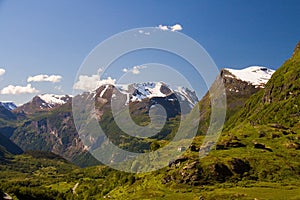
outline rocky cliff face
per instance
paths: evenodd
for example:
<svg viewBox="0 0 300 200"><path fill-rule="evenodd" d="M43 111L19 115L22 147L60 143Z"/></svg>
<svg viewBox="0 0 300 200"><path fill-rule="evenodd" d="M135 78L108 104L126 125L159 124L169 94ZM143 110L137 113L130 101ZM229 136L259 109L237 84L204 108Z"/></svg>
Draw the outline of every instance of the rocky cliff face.
<svg viewBox="0 0 300 200"><path fill-rule="evenodd" d="M221 81L224 85L226 96L226 103L227 107L226 114L226 120L227 120L243 107L245 103L250 96L256 93L264 88L267 82L273 73L275 71L264 67L256 66L252 66L247 68L239 70L235 70L226 68L221 70L215 81L209 90L204 97L200 100L199 104L200 115L199 134L205 134L207 130L209 125L211 109L210 94L212 94L216 91L218 91L218 85Z"/></svg>
<svg viewBox="0 0 300 200"><path fill-rule="evenodd" d="M52 152L63 157L68 160L71 161L80 166L85 166L92 165L98 162L90 156L81 141L78 134L74 124L71 109L71 104L67 103L52 110L41 114L37 115L33 118L30 117L24 120L20 126L14 131L10 138L13 141L25 151L31 150L46 151Z"/></svg>

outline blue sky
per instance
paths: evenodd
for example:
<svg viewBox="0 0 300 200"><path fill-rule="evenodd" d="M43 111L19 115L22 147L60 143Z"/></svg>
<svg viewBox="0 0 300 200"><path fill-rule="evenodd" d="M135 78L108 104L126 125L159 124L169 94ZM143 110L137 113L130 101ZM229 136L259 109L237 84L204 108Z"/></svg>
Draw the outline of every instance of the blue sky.
<svg viewBox="0 0 300 200"><path fill-rule="evenodd" d="M12 100L18 104L26 102L36 95L42 93L72 94L74 80L78 70L83 61L90 51L101 42L113 35L133 28L180 24L183 28L180 32L185 34L192 38L202 45L210 55L218 67L242 68L252 65L262 65L276 69L291 55L294 47L300 39L300 1L294 0L255 0L251 1L241 0L207 0L203 1L199 0L190 1L167 0L163 1L155 0L124 0L96 1L52 0L46 1L32 0L22 1L0 0L0 90L9 86L14 86L1 93L0 100ZM116 78L121 75L122 68L132 69L135 65L152 61L137 57L128 59L115 68ZM48 77L34 77L44 82L28 82L28 77L38 75L48 75ZM29 87L24 89L29 83L33 89L28 94ZM21 94L8 94L17 89ZM189 77L194 80L198 77ZM157 59L155 62L164 60Z"/></svg>

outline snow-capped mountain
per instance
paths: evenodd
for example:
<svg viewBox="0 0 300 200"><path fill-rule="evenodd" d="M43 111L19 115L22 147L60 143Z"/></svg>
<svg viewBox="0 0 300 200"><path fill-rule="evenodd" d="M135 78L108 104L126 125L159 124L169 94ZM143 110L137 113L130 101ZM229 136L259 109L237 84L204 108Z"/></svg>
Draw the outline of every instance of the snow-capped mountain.
<svg viewBox="0 0 300 200"><path fill-rule="evenodd" d="M8 110L13 110L17 108L17 106L12 102L8 102L10 101L6 102L0 102L0 106L2 106Z"/></svg>
<svg viewBox="0 0 300 200"><path fill-rule="evenodd" d="M49 108L55 107L55 106L64 104L70 101L72 97L68 95L63 95L47 94L41 94L43 95L38 95L39 98L43 101L45 102L41 104L43 105L41 106L45 106Z"/></svg>
<svg viewBox="0 0 300 200"><path fill-rule="evenodd" d="M265 67L259 66L251 66L246 68L238 70L237 69L233 69L225 68L224 70L228 71L230 74L225 75L226 77L230 77L247 82L252 85L256 86L257 87L263 88L264 86L268 81L271 77L275 70L270 69Z"/></svg>
<svg viewBox="0 0 300 200"><path fill-rule="evenodd" d="M169 117L174 117L179 114L188 114L198 101L198 99L195 92L183 87L181 87L174 89L169 87L166 83L160 82L147 82L145 83L136 83L125 85L126 84L118 85L103 85L98 88L93 94L93 95L90 94L86 96L82 95L79 97L74 97L75 102L79 102L83 99L88 99L92 96L95 98L96 106L100 109L97 113L100 118L103 113L103 109L109 109L111 103L114 103L114 109L117 105L117 110L121 110L127 106L129 106L132 113L148 112L152 106L160 105L164 107Z"/></svg>
<svg viewBox="0 0 300 200"><path fill-rule="evenodd" d="M171 89L166 83L160 82L147 82L145 83L136 83L128 85L118 85L116 86L121 93L126 94L127 94L127 103L130 102L141 101L148 98L149 99L156 97L166 97L172 95L170 94L174 94L178 97L183 101L188 101L192 107L193 106L198 102L198 99L195 92L190 90L187 88L183 87L179 87L175 89Z"/></svg>
<svg viewBox="0 0 300 200"><path fill-rule="evenodd" d="M68 95L64 95L46 94L42 94L34 97L31 101L20 106L16 109L15 108L16 112L18 112L33 113L39 111L45 111L51 109L69 102L71 102L72 96Z"/></svg>

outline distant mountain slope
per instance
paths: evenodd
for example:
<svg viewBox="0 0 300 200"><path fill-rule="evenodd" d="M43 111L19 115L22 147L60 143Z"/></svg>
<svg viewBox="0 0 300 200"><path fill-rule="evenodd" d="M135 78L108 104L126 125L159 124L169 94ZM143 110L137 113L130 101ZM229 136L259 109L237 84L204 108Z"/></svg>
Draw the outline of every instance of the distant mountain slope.
<svg viewBox="0 0 300 200"><path fill-rule="evenodd" d="M0 106L2 106L9 110L13 110L18 107L12 102L0 102Z"/></svg>
<svg viewBox="0 0 300 200"><path fill-rule="evenodd" d="M5 107L1 105L0 106L0 121L1 119L4 120L14 120L16 119L16 115L10 111L10 110Z"/></svg>

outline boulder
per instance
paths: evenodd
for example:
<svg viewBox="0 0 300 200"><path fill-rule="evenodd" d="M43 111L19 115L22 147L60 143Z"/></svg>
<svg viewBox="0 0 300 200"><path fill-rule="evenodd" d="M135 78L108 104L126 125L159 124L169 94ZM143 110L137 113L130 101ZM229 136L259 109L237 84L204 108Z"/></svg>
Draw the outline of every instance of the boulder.
<svg viewBox="0 0 300 200"><path fill-rule="evenodd" d="M229 162L230 164L233 172L234 172L241 175L245 173L245 172L249 172L251 170L251 166L250 165L247 161L243 161L243 160L238 158L234 158Z"/></svg>
<svg viewBox="0 0 300 200"><path fill-rule="evenodd" d="M211 170L212 174L217 181L224 182L226 179L227 178L232 176L234 174L231 171L225 164L221 163L216 163L211 166Z"/></svg>
<svg viewBox="0 0 300 200"><path fill-rule="evenodd" d="M261 149L265 149L265 145L264 144L255 142L254 144L254 148Z"/></svg>
<svg viewBox="0 0 300 200"><path fill-rule="evenodd" d="M189 147L191 151L196 152L200 150L194 145L192 145Z"/></svg>

